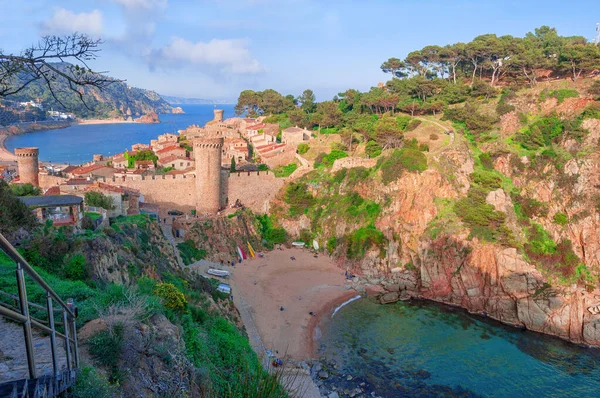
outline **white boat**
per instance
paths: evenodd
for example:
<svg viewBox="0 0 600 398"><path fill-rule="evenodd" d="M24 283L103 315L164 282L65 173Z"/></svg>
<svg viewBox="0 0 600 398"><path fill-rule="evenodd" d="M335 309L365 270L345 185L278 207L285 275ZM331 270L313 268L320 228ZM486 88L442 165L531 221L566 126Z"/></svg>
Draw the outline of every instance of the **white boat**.
<svg viewBox="0 0 600 398"><path fill-rule="evenodd" d="M227 284L220 283L216 290L226 294L231 294L231 287Z"/></svg>
<svg viewBox="0 0 600 398"><path fill-rule="evenodd" d="M317 252L319 249L319 245L317 241L315 240L313 240L313 247Z"/></svg>
<svg viewBox="0 0 600 398"><path fill-rule="evenodd" d="M213 269L211 268L206 271L208 274L220 277L229 277L230 273L229 271L223 270Z"/></svg>
<svg viewBox="0 0 600 398"><path fill-rule="evenodd" d="M293 242L292 245L296 247L304 247L305 245L305 243L303 242Z"/></svg>

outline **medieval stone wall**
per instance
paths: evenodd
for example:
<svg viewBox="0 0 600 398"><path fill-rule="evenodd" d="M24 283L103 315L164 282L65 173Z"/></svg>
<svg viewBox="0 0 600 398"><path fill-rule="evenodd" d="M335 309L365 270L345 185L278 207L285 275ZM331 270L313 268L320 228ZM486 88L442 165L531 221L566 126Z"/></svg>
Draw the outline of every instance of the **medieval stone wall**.
<svg viewBox="0 0 600 398"><path fill-rule="evenodd" d="M338 159L334 161L331 172L335 172L343 168L352 168L361 167L370 168L374 167L377 163L377 159L369 159L354 157L345 157L347 158Z"/></svg>
<svg viewBox="0 0 600 398"><path fill-rule="evenodd" d="M50 175L46 174L41 174L41 172L38 176L39 182L39 187L44 191L52 187L65 183L67 180L67 178Z"/></svg>
<svg viewBox="0 0 600 398"><path fill-rule="evenodd" d="M144 197L145 202L157 204L166 209L190 210L195 208L196 204L195 179L193 176L176 175L166 175L162 176L148 177L142 179L140 175L135 178L128 176L124 178L104 179L99 180L110 184L117 185L138 190Z"/></svg>
<svg viewBox="0 0 600 398"><path fill-rule="evenodd" d="M276 178L272 172L238 172L231 173L227 181L227 198L229 204L234 204L238 198L243 205L258 213L268 212L270 202L281 188L285 180Z"/></svg>

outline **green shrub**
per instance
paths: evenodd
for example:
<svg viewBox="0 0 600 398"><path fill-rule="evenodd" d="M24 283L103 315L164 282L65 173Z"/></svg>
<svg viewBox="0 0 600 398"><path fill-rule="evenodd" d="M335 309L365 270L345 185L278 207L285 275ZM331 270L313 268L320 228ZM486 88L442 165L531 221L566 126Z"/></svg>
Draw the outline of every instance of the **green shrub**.
<svg viewBox="0 0 600 398"><path fill-rule="evenodd" d="M369 225L369 226L357 229L347 236L345 240L347 247L347 256L351 259L362 258L367 250L374 246L379 246L381 250L384 241L385 243L385 238L382 232L376 229L373 225Z"/></svg>
<svg viewBox="0 0 600 398"><path fill-rule="evenodd" d="M381 171L383 181L386 185L400 177L405 170L409 172L421 172L427 170L427 158L423 153L417 150L406 147L399 150L395 150L391 155L379 159L377 165L377 169Z"/></svg>
<svg viewBox="0 0 600 398"><path fill-rule="evenodd" d="M339 150L333 150L328 154L323 154L323 156L319 156L315 161L314 167L316 168L327 167L331 167L335 161L335 160L343 158L348 157L348 155L345 151Z"/></svg>
<svg viewBox="0 0 600 398"><path fill-rule="evenodd" d="M298 154L302 155L307 153L308 152L310 148L308 144L304 143L300 143L302 144L299 144L297 150Z"/></svg>
<svg viewBox="0 0 600 398"><path fill-rule="evenodd" d="M559 212L560 213L556 213L553 218L554 223L559 224L557 225L565 226L569 221L567 215Z"/></svg>
<svg viewBox="0 0 600 398"><path fill-rule="evenodd" d="M38 187L34 187L30 182L25 184L10 184L10 190L14 196L41 196L41 191Z"/></svg>
<svg viewBox="0 0 600 398"><path fill-rule="evenodd" d="M297 168L297 164L295 163L291 163L289 164L284 166L280 166L276 167L273 171L276 177L280 178L284 178L290 176Z"/></svg>
<svg viewBox="0 0 600 398"><path fill-rule="evenodd" d="M328 239L326 245L327 251L331 254L333 254L335 251L338 245L338 240L335 236Z"/></svg>
<svg viewBox="0 0 600 398"><path fill-rule="evenodd" d="M483 170L476 170L471 177L474 183L479 185L484 188L488 191L496 190L502 186L502 180L500 176L494 172L487 171Z"/></svg>
<svg viewBox="0 0 600 398"><path fill-rule="evenodd" d="M123 324L116 324L109 330L98 332L89 339L89 352L92 358L98 363L109 370L109 378L111 382L118 382L120 379L119 361L121 357L121 350L123 342Z"/></svg>
<svg viewBox="0 0 600 398"><path fill-rule="evenodd" d="M370 158L374 158L380 155L382 151L382 149L380 145L375 141L373 140L369 140L371 141L368 141L365 148L365 152L369 157Z"/></svg>
<svg viewBox="0 0 600 398"><path fill-rule="evenodd" d="M171 283L159 283L155 288L153 292L157 296L163 299L164 304L165 308L175 311L181 311L185 309L187 305L187 301L183 293L177 289L175 285Z"/></svg>
<svg viewBox="0 0 600 398"><path fill-rule="evenodd" d="M312 195L308 190L307 184L301 183L290 183L287 187L284 195L284 199L287 204L290 205L290 214L293 216L298 215L304 212L314 205L315 199Z"/></svg>
<svg viewBox="0 0 600 398"><path fill-rule="evenodd" d="M272 243L277 244L281 244L286 242L287 236L285 229L281 228L272 228L268 233L266 239Z"/></svg>
<svg viewBox="0 0 600 398"><path fill-rule="evenodd" d="M100 374L91 366L87 366L79 369L76 382L71 395L74 398L111 398L118 395L118 386L110 384L108 380Z"/></svg>
<svg viewBox="0 0 600 398"><path fill-rule="evenodd" d="M486 152L479 154L479 160L480 160L483 167L488 170L493 170L494 168L493 160L490 154Z"/></svg>
<svg viewBox="0 0 600 398"><path fill-rule="evenodd" d="M67 278L73 280L86 280L88 277L88 271L85 257L81 254L74 254L66 264L64 268L64 273Z"/></svg>
<svg viewBox="0 0 600 398"><path fill-rule="evenodd" d="M548 204L540 202L534 199L525 197L518 194L511 195L512 199L515 204L515 211L521 218L525 218L529 219L535 217L546 217L548 214Z"/></svg>
<svg viewBox="0 0 600 398"><path fill-rule="evenodd" d="M110 196L102 194L101 192L90 191L85 193L84 199L85 203L89 206L100 207L107 210L113 210L115 207L114 203L114 199Z"/></svg>
<svg viewBox="0 0 600 398"><path fill-rule="evenodd" d="M204 249L198 249L195 244L193 240L186 240L186 241L177 245L178 249L179 249L180 255L185 265L189 265L195 262L206 258L208 252Z"/></svg>
<svg viewBox="0 0 600 398"><path fill-rule="evenodd" d="M579 96L578 90L570 89L560 89L551 91L543 90L540 94L540 100L545 101L547 97L553 97L557 99L558 104L562 103L566 98L575 98Z"/></svg>
<svg viewBox="0 0 600 398"><path fill-rule="evenodd" d="M417 119L412 119L408 124L405 129L405 131L412 131L419 127L422 123L421 120Z"/></svg>
<svg viewBox="0 0 600 398"><path fill-rule="evenodd" d="M533 224L526 230L527 240L524 246L525 252L529 260L544 268L549 271L556 273L566 278L574 277L576 269L580 263L579 259L572 249L572 243L568 240L563 240L557 245L552 239L547 231L540 224Z"/></svg>
<svg viewBox="0 0 600 398"><path fill-rule="evenodd" d="M37 222L31 210L19 199L12 193L11 188L3 179L0 179L0 233L7 234L20 228L31 229L37 224Z"/></svg>
<svg viewBox="0 0 600 398"><path fill-rule="evenodd" d="M516 109L515 106L505 103L498 103L496 107L496 112L498 115L499 116L509 113L515 110Z"/></svg>
<svg viewBox="0 0 600 398"><path fill-rule="evenodd" d="M269 169L269 167L265 164L260 164L257 166L259 171L268 171Z"/></svg>
<svg viewBox="0 0 600 398"><path fill-rule="evenodd" d="M517 140L523 148L534 150L544 146L549 146L555 138L560 136L564 131L564 125L562 120L555 114L550 116L541 118L536 121L532 124L523 132L517 135Z"/></svg>

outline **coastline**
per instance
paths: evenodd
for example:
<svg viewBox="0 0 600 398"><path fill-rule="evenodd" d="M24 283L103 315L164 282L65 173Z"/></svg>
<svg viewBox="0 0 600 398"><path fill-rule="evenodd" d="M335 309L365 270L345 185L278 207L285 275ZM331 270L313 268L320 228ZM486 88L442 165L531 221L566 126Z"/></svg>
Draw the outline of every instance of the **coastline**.
<svg viewBox="0 0 600 398"><path fill-rule="evenodd" d="M137 122L133 120L113 119L83 119L75 122L74 124L81 125L91 125L112 124L118 124L135 123Z"/></svg>
<svg viewBox="0 0 600 398"><path fill-rule="evenodd" d="M5 145L5 141L8 136L8 135L1 133L0 134L0 162L15 162L17 159L15 155L9 151L7 149Z"/></svg>

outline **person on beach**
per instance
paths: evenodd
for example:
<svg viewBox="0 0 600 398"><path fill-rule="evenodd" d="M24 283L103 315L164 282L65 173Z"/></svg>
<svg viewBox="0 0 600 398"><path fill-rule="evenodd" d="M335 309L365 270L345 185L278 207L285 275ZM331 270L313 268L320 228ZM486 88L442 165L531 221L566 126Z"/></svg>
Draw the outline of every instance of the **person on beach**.
<svg viewBox="0 0 600 398"><path fill-rule="evenodd" d="M282 305L280 308L280 311L284 311L284 307Z"/></svg>

